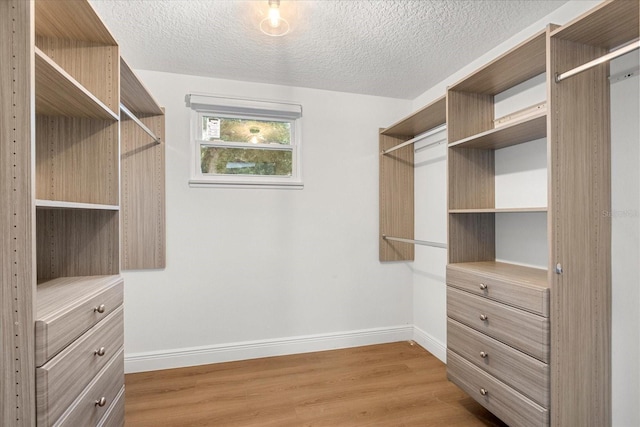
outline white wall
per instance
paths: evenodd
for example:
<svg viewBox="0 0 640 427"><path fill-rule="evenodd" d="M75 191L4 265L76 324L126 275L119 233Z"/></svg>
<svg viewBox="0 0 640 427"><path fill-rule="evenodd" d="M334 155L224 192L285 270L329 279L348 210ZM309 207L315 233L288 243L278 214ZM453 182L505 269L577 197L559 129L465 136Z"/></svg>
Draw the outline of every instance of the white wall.
<svg viewBox="0 0 640 427"><path fill-rule="evenodd" d="M144 71L138 73L166 111L167 270L125 273L125 347L128 372L397 340L412 339L411 270L406 264L381 265L378 261L378 128L387 126L396 116L410 113L411 101ZM183 99L188 92L196 92L297 102L303 105L303 136L304 190L290 190L189 188L189 111Z"/></svg>

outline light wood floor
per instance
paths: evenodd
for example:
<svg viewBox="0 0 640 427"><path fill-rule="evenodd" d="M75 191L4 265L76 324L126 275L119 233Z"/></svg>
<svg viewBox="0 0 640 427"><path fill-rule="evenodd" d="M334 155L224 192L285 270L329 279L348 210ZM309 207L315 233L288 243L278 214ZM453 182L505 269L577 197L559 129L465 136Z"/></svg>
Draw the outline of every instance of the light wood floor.
<svg viewBox="0 0 640 427"><path fill-rule="evenodd" d="M502 423L446 379L445 366L436 358L416 344L408 342L395 343L313 353L217 364L187 368L126 375L126 423L127 427L240 426L280 427L295 426L447 426L505 426Z"/></svg>

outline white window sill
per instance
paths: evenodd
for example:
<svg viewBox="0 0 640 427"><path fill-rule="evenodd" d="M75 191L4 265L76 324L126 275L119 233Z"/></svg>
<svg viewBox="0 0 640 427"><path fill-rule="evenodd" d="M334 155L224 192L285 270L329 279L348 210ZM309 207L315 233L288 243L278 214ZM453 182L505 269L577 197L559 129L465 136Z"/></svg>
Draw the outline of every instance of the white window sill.
<svg viewBox="0 0 640 427"><path fill-rule="evenodd" d="M287 189L300 190L304 188L304 184L300 181L290 182L266 182L262 183L256 182L231 182L233 181L226 182L207 180L190 179L188 184L192 188L219 188L248 189Z"/></svg>

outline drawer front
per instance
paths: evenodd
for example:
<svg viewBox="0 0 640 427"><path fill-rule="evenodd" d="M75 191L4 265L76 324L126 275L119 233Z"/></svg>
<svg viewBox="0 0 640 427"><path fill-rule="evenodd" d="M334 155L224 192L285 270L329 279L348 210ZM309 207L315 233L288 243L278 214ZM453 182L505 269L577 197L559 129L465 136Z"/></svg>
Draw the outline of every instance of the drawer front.
<svg viewBox="0 0 640 427"><path fill-rule="evenodd" d="M447 266L446 279L447 284L474 294L483 297L507 304L545 317L549 317L549 289L528 285L505 279L496 278L463 269Z"/></svg>
<svg viewBox="0 0 640 427"><path fill-rule="evenodd" d="M509 425L527 427L549 427L549 415L548 411L500 381L488 374L448 349L447 354L447 374L448 378L496 416Z"/></svg>
<svg viewBox="0 0 640 427"><path fill-rule="evenodd" d="M108 409L107 412L97 425L97 427L123 427L125 424L125 390L124 385L120 390L115 400L112 404Z"/></svg>
<svg viewBox="0 0 640 427"><path fill-rule="evenodd" d="M457 322L448 318L447 327L447 340L448 348L495 377L531 399L545 408L549 408L549 366L542 362Z"/></svg>
<svg viewBox="0 0 640 427"><path fill-rule="evenodd" d="M530 355L548 364L549 354L549 319L542 317L515 308L479 297L447 286L447 315L453 319Z"/></svg>
<svg viewBox="0 0 640 427"><path fill-rule="evenodd" d="M50 425L58 419L86 386L118 351L123 345L123 310L121 306L75 341L42 367L36 369L36 401L38 426ZM104 348L103 356L95 353Z"/></svg>
<svg viewBox="0 0 640 427"><path fill-rule="evenodd" d="M73 403L70 407L53 426L58 427L96 426L98 423L106 414L111 405L115 403L119 393L124 384L124 353L122 348L98 374Z"/></svg>
<svg viewBox="0 0 640 427"><path fill-rule="evenodd" d="M35 362L37 367L41 366L69 344L112 312L118 307L122 305L123 299L123 281L121 280L97 293L88 291L89 295L86 300L81 300L71 306L64 308L50 318L37 320L35 326Z"/></svg>

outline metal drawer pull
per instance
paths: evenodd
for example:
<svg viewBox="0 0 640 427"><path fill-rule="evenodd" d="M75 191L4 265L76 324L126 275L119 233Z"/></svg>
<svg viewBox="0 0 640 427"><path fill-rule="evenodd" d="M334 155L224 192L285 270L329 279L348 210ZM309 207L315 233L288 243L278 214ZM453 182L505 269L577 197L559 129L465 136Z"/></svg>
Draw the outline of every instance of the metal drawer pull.
<svg viewBox="0 0 640 427"><path fill-rule="evenodd" d="M102 347L97 350L94 351L94 355L100 356L104 356L106 352L105 351L105 347Z"/></svg>
<svg viewBox="0 0 640 427"><path fill-rule="evenodd" d="M104 407L106 405L107 401L105 397L101 397L100 399L95 401L95 406Z"/></svg>
<svg viewBox="0 0 640 427"><path fill-rule="evenodd" d="M483 291L488 289L488 286L486 284L482 283L481 282L479 286L480 290L484 290Z"/></svg>
<svg viewBox="0 0 640 427"><path fill-rule="evenodd" d="M483 351L480 352L480 357L483 358L483 359L488 357L488 353L487 353Z"/></svg>
<svg viewBox="0 0 640 427"><path fill-rule="evenodd" d="M105 312L105 305L103 304L100 305L94 308L94 312L100 313L101 314Z"/></svg>
<svg viewBox="0 0 640 427"><path fill-rule="evenodd" d="M480 394L484 396L485 396L489 393L488 390L484 389L485 388L480 388Z"/></svg>
<svg viewBox="0 0 640 427"><path fill-rule="evenodd" d="M484 314L480 314L480 320L485 321L489 320L488 319L488 316Z"/></svg>

